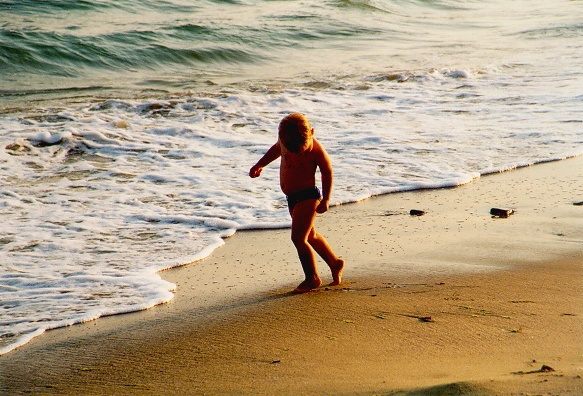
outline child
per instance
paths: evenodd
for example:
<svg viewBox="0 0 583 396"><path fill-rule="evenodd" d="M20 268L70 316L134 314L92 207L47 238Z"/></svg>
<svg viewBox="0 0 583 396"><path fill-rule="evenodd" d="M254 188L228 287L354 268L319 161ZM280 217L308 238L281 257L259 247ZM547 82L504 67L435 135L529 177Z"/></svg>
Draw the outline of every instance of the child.
<svg viewBox="0 0 583 396"><path fill-rule="evenodd" d="M313 137L314 131L306 117L299 113L293 113L283 118L279 125L279 139L250 170L249 175L253 178L258 177L266 165L281 157L280 170L280 185L283 192L287 197L288 206L292 220L291 239L296 248L306 279L296 288L294 292L303 293L318 288L322 283L317 270L314 251L318 253L329 266L334 280L330 285L337 285L341 284L344 265L344 261L335 255L325 238L315 230L314 225L316 213L323 213L328 210L333 181L333 174L330 158L321 144ZM315 184L316 167L320 168L322 183L322 196Z"/></svg>

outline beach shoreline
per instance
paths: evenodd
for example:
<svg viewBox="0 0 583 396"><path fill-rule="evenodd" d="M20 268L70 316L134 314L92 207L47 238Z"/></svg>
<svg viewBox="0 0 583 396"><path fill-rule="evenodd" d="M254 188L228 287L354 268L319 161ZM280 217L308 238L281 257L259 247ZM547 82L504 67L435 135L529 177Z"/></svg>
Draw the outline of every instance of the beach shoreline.
<svg viewBox="0 0 583 396"><path fill-rule="evenodd" d="M14 351L0 357L0 390L9 394L22 392L99 394L164 393L336 394L412 392L416 389L459 390L463 393L508 394L519 392L583 394L583 303L583 256L580 249L583 233L583 208L573 204L583 200L582 156L480 178L472 183L451 189L414 191L377 197L355 204L336 206L316 223L348 265L345 284L302 295L288 293L301 279L301 271L286 229L238 232L209 257L194 264L160 273L163 278L177 284L176 298L169 303L143 312L111 317L46 333ZM488 211L494 206L516 210L509 218L492 218ZM421 217L408 215L412 208L426 211ZM329 276L320 264L325 283ZM555 371L540 371L544 364Z"/></svg>

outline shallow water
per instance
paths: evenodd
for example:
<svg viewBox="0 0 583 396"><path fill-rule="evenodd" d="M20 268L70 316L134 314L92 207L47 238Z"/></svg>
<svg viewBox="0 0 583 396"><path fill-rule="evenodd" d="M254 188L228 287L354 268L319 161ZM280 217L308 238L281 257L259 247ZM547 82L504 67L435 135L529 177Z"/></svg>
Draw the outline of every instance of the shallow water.
<svg viewBox="0 0 583 396"><path fill-rule="evenodd" d="M236 229L289 226L286 204L278 188L276 164L254 181L247 177L248 169L274 141L277 124L283 115L294 110L308 114L319 138L333 158L336 177L333 202L351 202L374 195L419 188L436 188L466 183L483 174L583 153L582 35L581 2L380 1L200 1L194 5L185 1L0 1L0 220L3 224L0 239L0 354L47 330L109 314L137 310L171 299L173 286L159 278L155 271L205 257Z"/></svg>

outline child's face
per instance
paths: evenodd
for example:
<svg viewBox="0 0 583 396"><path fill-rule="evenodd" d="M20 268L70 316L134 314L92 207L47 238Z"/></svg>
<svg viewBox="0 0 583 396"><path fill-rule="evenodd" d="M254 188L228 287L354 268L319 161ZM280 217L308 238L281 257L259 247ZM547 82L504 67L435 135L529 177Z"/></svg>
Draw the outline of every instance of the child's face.
<svg viewBox="0 0 583 396"><path fill-rule="evenodd" d="M298 148L297 152L293 152L287 149L283 143L281 145L282 149L287 153L302 154L306 152L310 151L313 145L313 135L314 131L313 128L309 131L306 142L301 146Z"/></svg>
<svg viewBox="0 0 583 396"><path fill-rule="evenodd" d="M313 132L311 132L308 137L306 143L299 148L298 153L300 153L300 154L308 151L311 150L311 149L313 145Z"/></svg>

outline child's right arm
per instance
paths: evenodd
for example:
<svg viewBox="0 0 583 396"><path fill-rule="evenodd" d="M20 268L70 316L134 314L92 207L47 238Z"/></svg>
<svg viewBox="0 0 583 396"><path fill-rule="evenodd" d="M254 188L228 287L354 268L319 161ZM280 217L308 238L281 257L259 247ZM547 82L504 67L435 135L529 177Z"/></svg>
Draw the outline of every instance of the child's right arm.
<svg viewBox="0 0 583 396"><path fill-rule="evenodd" d="M252 178L256 178L261 174L263 167L267 165L275 160L281 156L281 152L280 145L279 141L272 146L254 166L250 170L248 175Z"/></svg>

